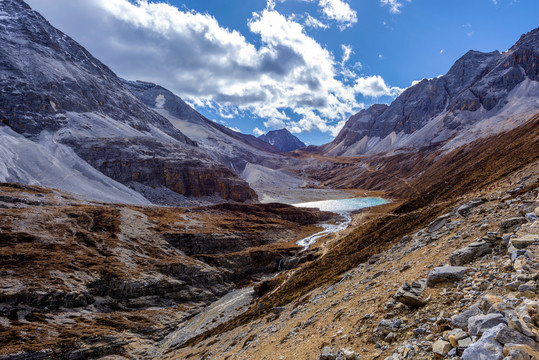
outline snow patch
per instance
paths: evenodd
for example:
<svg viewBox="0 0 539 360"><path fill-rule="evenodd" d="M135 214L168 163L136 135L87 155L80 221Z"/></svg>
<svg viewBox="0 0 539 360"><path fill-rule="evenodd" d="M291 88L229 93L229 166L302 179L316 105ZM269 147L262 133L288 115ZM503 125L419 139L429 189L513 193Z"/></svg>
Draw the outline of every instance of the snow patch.
<svg viewBox="0 0 539 360"><path fill-rule="evenodd" d="M166 98L161 94L160 94L156 97L155 102L155 107L158 109L163 109L166 102Z"/></svg>

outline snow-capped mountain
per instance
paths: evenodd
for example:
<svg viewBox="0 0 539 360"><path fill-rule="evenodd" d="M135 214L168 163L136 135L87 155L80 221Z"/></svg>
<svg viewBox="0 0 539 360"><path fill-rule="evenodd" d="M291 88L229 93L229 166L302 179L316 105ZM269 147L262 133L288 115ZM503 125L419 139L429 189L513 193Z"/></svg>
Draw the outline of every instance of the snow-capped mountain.
<svg viewBox="0 0 539 360"><path fill-rule="evenodd" d="M329 155L353 156L358 154L379 153L405 148L416 149L425 146L445 143L446 148L453 148L480 137L510 129L524 122L539 109L539 28L522 36L518 42L506 52L501 53L497 51L486 53L470 51L455 62L447 74L433 79L425 79L406 90L389 105L377 104L352 116L334 140L318 149Z"/></svg>
<svg viewBox="0 0 539 360"><path fill-rule="evenodd" d="M264 141L272 145L279 150L283 152L287 152L302 148L306 146L302 141L288 131L287 129L283 128L283 129L271 131L258 137L259 139Z"/></svg>
<svg viewBox="0 0 539 360"><path fill-rule="evenodd" d="M142 203L154 202L176 204L188 197L211 197L238 201L253 200L257 196L242 179L229 169L222 165L174 126L164 117L153 111L136 98L113 72L72 39L53 27L41 16L21 0L1 0L0 51L0 155L0 181L28 183L54 187L81 194L93 199L117 202Z"/></svg>

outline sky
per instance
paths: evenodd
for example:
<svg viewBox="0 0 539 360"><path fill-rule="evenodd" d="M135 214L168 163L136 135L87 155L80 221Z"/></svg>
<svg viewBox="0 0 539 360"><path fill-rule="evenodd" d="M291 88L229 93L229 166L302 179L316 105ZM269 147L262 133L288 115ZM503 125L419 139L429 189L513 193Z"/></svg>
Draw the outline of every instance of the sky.
<svg viewBox="0 0 539 360"><path fill-rule="evenodd" d="M389 103L415 81L445 74L456 60L471 49L488 52L507 50L525 33L538 26L539 0L167 0L26 0L30 6L41 13L50 23L76 40L121 77L131 80L151 81L172 91L208 118L247 134L259 135L268 131L285 127L307 144L323 144L332 140L350 116L375 103Z"/></svg>

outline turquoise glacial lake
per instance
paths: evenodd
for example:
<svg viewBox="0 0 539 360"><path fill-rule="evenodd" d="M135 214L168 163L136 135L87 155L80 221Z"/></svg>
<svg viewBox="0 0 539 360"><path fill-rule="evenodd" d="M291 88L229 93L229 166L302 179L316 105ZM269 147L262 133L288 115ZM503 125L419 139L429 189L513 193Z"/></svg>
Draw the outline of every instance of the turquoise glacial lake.
<svg viewBox="0 0 539 360"><path fill-rule="evenodd" d="M347 212L352 212L352 211L388 203L388 200L382 198L372 197L365 198L357 198L345 199L329 200L309 202L294 204L292 205L299 207L303 207L318 208L323 211L329 211L338 213Z"/></svg>

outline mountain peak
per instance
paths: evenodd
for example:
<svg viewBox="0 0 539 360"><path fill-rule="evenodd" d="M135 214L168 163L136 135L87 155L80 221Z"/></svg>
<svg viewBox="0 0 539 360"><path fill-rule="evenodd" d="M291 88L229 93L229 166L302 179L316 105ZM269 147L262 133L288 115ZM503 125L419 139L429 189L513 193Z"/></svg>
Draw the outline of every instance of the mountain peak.
<svg viewBox="0 0 539 360"><path fill-rule="evenodd" d="M302 148L306 146L304 143L291 133L285 128L277 130L270 131L266 134L259 136L258 138L272 145L280 151L287 152Z"/></svg>

